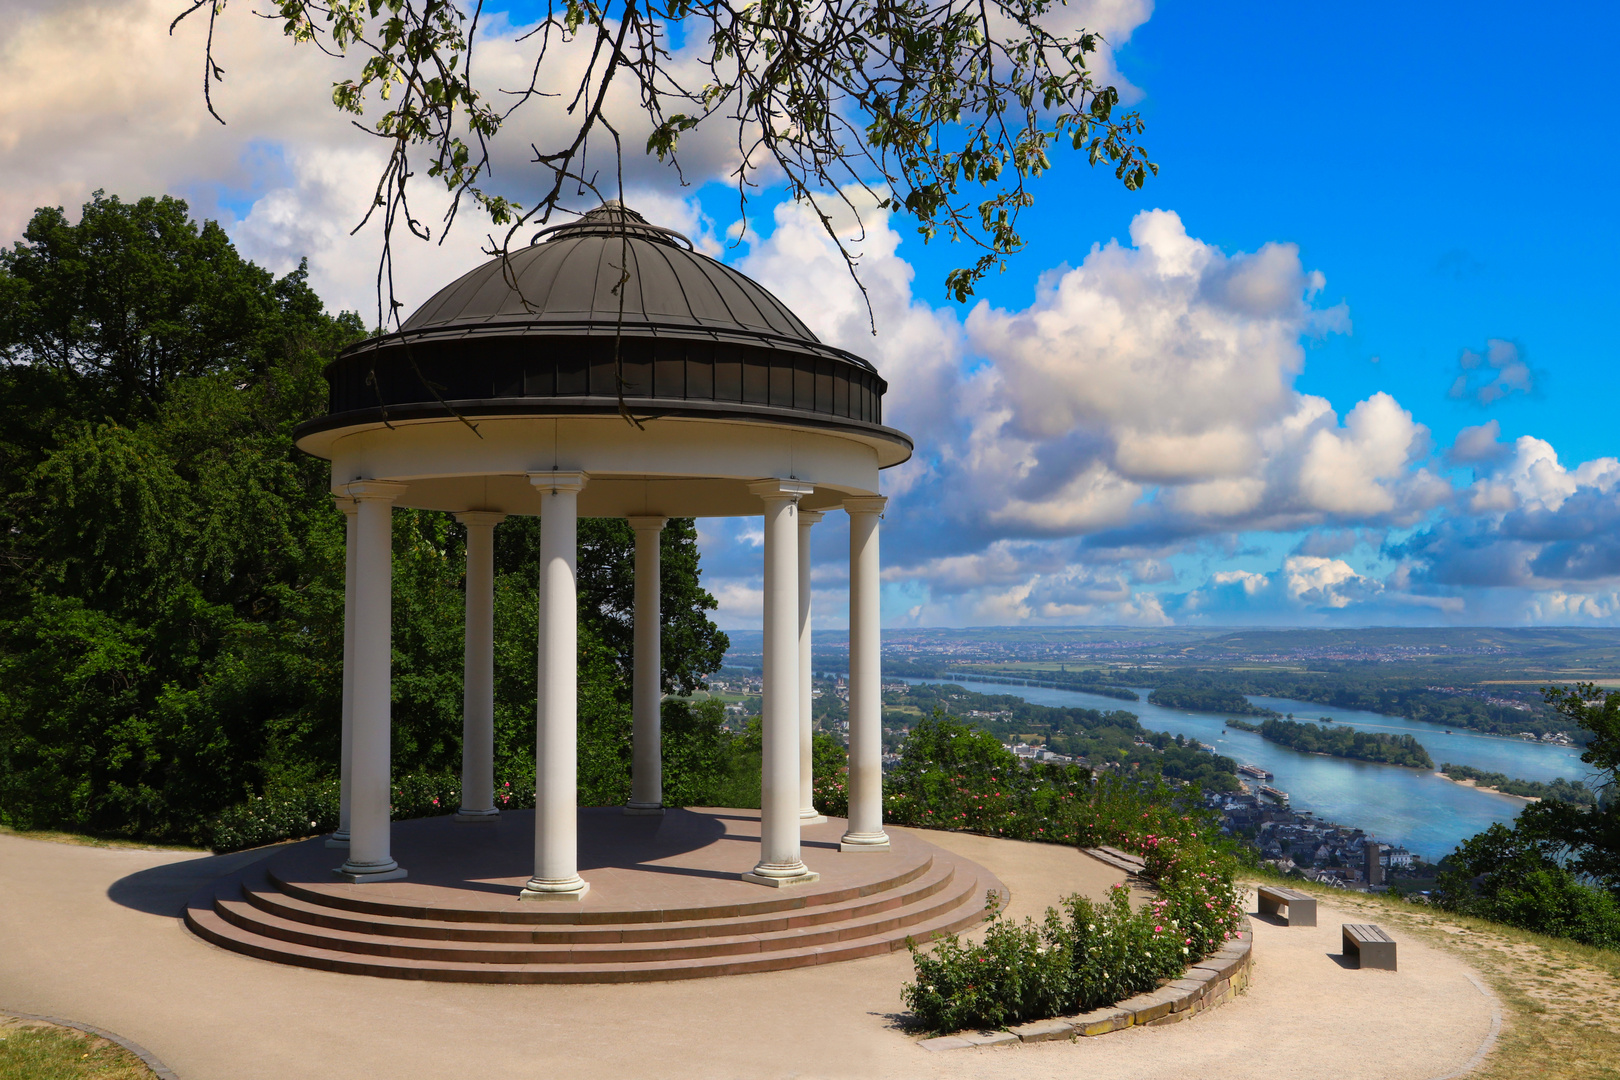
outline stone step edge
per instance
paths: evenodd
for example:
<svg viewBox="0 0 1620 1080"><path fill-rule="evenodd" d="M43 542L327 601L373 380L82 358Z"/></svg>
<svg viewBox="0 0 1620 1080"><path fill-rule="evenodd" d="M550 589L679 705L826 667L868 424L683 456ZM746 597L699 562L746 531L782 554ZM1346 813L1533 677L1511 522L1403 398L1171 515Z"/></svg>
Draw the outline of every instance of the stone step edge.
<svg viewBox="0 0 1620 1080"><path fill-rule="evenodd" d="M493 923L458 920L413 919L394 915L367 914L321 905L279 891L263 872L242 878L242 890L248 902L267 914L340 932L373 934L395 932L397 936L429 941L455 941L512 942L522 944L563 944L565 936L584 945L594 940L631 942L696 941L718 936L734 936L747 927L780 922L787 925L755 931L765 933L867 918L914 904L946 890L958 875L955 861L935 860L927 873L886 892L826 905L723 919L629 923ZM558 941L523 940L518 935L557 935Z"/></svg>
<svg viewBox="0 0 1620 1080"><path fill-rule="evenodd" d="M321 928L265 912L248 901L215 893L214 910L226 921L246 933L303 948L314 948L357 955L466 964L514 964L557 965L632 963L765 954L892 935L972 904L977 881L970 878L963 888L923 897L902 907L862 919L807 928L684 939L672 942L628 942L563 944L450 941L371 934L317 933ZM434 957L431 953L457 953L461 955ZM671 954L654 958L653 953Z"/></svg>
<svg viewBox="0 0 1620 1080"><path fill-rule="evenodd" d="M1186 1020L1200 1012L1226 1003L1249 985L1252 968L1252 926L1245 916L1238 937L1216 952L1188 968L1186 975L1154 990L1084 1014L1028 1022L1000 1031L963 1032L921 1040L916 1045L933 1052L989 1046L1095 1037L1132 1027L1161 1026Z"/></svg>
<svg viewBox="0 0 1620 1080"><path fill-rule="evenodd" d="M826 906L897 889L927 873L936 861L932 853L926 853L918 863L879 881L806 895L791 889L776 890L790 895L777 898L663 912L664 919L622 918L631 915L644 916L651 913L637 910L602 910L586 908L565 911L504 909L475 912L465 909L456 913L464 917L447 921L442 918L447 912L416 905L333 895L284 879L271 864L264 870L280 891L314 905L365 914L443 921L556 925L603 925L619 923L688 922L766 914ZM855 858L871 858L863 853Z"/></svg>
<svg viewBox="0 0 1620 1080"><path fill-rule="evenodd" d="M1080 849L1086 854L1117 869L1122 870L1131 875L1143 876L1146 865L1145 860L1140 857L1109 846L1101 846Z"/></svg>
<svg viewBox="0 0 1620 1080"><path fill-rule="evenodd" d="M421 981L520 984L586 984L675 981L792 969L886 954L904 948L909 939L924 943L983 922L984 907L969 905L965 912L938 919L903 936L849 943L833 948L814 948L778 952L747 960L725 957L701 961L667 961L633 965L574 965L463 965L444 962L418 961L406 964L390 963L387 957L364 958L328 950L306 949L294 954L241 936L210 907L199 907L194 896L182 916L187 927L200 938L221 948L271 962L332 972ZM990 886L1005 892L1005 886L994 880Z"/></svg>

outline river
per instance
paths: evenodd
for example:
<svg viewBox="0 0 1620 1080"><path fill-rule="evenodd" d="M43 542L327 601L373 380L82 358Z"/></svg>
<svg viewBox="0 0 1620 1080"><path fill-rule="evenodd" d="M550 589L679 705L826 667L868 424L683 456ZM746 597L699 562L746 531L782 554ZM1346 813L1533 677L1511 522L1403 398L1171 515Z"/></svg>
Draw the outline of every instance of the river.
<svg viewBox="0 0 1620 1080"><path fill-rule="evenodd" d="M909 683L949 682L981 694L1018 696L1032 704L1132 711L1146 729L1192 737L1241 763L1255 764L1275 774L1269 784L1289 793L1292 807L1345 826L1364 829L1382 842L1401 845L1433 862L1450 853L1460 841L1498 822L1511 822L1526 803L1522 799L1476 790L1428 771L1297 752L1262 739L1258 734L1227 728L1222 714L1165 708L1147 702L1148 689L1137 689L1142 699L1135 703L1077 691L949 679L905 679ZM1255 696L1251 702L1306 721L1331 716L1336 722L1362 730L1414 735L1437 763L1452 762L1528 780L1587 779L1590 774L1577 749L1467 732L1382 714L1329 708L1303 701Z"/></svg>

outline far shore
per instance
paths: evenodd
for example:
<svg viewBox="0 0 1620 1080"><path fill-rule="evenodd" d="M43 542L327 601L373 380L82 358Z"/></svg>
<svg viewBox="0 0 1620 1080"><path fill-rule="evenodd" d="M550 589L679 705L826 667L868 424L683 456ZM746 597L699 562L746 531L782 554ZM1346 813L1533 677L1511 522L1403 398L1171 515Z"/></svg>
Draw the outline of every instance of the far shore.
<svg viewBox="0 0 1620 1080"><path fill-rule="evenodd" d="M1489 792L1516 799L1529 803L1535 803L1541 801L1539 797L1533 797L1523 796L1503 791L1495 787L1480 785L1475 779L1460 779L1454 778L1443 772L1436 770L1435 775L1454 783L1465 786L1474 787L1479 790Z"/></svg>

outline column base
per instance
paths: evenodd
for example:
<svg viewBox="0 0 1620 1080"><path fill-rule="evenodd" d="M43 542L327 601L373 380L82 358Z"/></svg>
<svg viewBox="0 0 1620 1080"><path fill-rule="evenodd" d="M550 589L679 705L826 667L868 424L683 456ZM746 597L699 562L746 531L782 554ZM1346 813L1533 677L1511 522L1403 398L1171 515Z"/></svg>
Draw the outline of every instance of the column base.
<svg viewBox="0 0 1620 1080"><path fill-rule="evenodd" d="M333 871L336 876L351 883L373 883L405 879L408 875L407 870L392 862L388 864L372 866L351 866L348 862Z"/></svg>
<svg viewBox="0 0 1620 1080"><path fill-rule="evenodd" d="M500 819L500 813L498 809L493 809L481 811L471 811L464 808L453 815L453 819L458 822L469 823L497 823Z"/></svg>
<svg viewBox="0 0 1620 1080"><path fill-rule="evenodd" d="M822 824L826 822L828 818L813 809L800 810L800 825Z"/></svg>
<svg viewBox="0 0 1620 1080"><path fill-rule="evenodd" d="M520 892L519 899L525 901L581 902L590 890L590 884L582 879L577 879L573 882L542 882L532 879Z"/></svg>
<svg viewBox="0 0 1620 1080"><path fill-rule="evenodd" d="M887 852L891 850L891 843L886 833L868 834L846 834L840 841L839 848L840 852Z"/></svg>
<svg viewBox="0 0 1620 1080"><path fill-rule="evenodd" d="M642 804L630 803L622 806L622 813L627 816L663 816L666 808L661 804Z"/></svg>
<svg viewBox="0 0 1620 1080"><path fill-rule="evenodd" d="M784 888L811 884L820 880L820 874L804 868L800 873L784 877L780 876L770 876L751 871L739 875L742 880L757 884L775 888Z"/></svg>
<svg viewBox="0 0 1620 1080"><path fill-rule="evenodd" d="M324 847L331 849L347 849L350 845L349 833L340 831L334 833L325 840Z"/></svg>

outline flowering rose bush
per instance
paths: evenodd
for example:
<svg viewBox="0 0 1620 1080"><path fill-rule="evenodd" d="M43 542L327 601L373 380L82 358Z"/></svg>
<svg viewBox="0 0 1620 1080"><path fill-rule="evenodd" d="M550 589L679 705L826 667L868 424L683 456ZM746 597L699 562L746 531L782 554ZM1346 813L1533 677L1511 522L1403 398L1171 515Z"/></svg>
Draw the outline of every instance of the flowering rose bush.
<svg viewBox="0 0 1620 1080"><path fill-rule="evenodd" d="M278 788L221 812L212 820L207 842L213 851L221 853L334 831L339 826L340 784L335 778L304 785ZM390 810L393 821L456 813L460 806L460 778L451 774L409 773L394 778ZM494 801L497 810L534 808L533 768L521 768L496 776Z"/></svg>
<svg viewBox="0 0 1620 1080"><path fill-rule="evenodd" d="M992 894L989 923L983 943L971 943L953 934L937 943L931 955L909 941L917 978L902 989L902 998L922 1026L939 1034L969 1028L992 1028L1106 1007L1180 977L1190 963L1202 958L1236 932L1237 909L1229 871L1209 879L1196 870L1147 904L1133 908L1127 885L1115 885L1102 903L1077 895L1064 899L1061 910L1049 908L1040 926L1028 919L1021 925L1004 920ZM1223 908L1216 900L1230 894L1231 904Z"/></svg>
<svg viewBox="0 0 1620 1080"><path fill-rule="evenodd" d="M1082 1012L1106 1006L1157 987L1162 980L1181 976L1189 960L1177 916L1170 902L1161 897L1140 908L1131 908L1128 886L1116 885L1105 902L1097 903L1083 896L1070 896L1064 902L1072 939L1071 985L1067 1011Z"/></svg>
<svg viewBox="0 0 1620 1080"><path fill-rule="evenodd" d="M916 967L917 979L902 990L903 1001L929 1030L945 1032L969 1028L997 1028L1060 1013L1069 999L1071 955L1069 931L1056 911L1049 909L1044 924L1037 926L1027 918L1022 925L1006 920L999 909L999 898L993 890L988 896L989 923L983 943L964 943L954 934L938 943L931 956L920 952L915 942L908 940Z"/></svg>
<svg viewBox="0 0 1620 1080"><path fill-rule="evenodd" d="M1161 896L1175 914L1190 960L1199 959L1220 948L1239 933L1241 911L1235 879L1236 859L1228 852L1214 847L1201 836L1195 834L1187 837L1156 837L1146 854L1146 874L1155 881Z"/></svg>
<svg viewBox="0 0 1620 1080"><path fill-rule="evenodd" d="M915 726L898 766L886 779L885 819L893 823L1087 847L1109 845L1142 856L1158 896L1133 909L1126 886L1117 886L1103 902L1072 895L1038 925L1008 923L994 908L983 944L966 943L954 934L938 943L931 955L912 945L917 977L902 993L921 1025L940 1033L970 1027L993 1027L1107 1006L1180 976L1188 965L1216 950L1237 933L1240 917L1233 854L1216 839L1213 818L1158 778L1145 781L1114 774L1096 775L1076 766L1022 765L989 734L937 713Z"/></svg>

